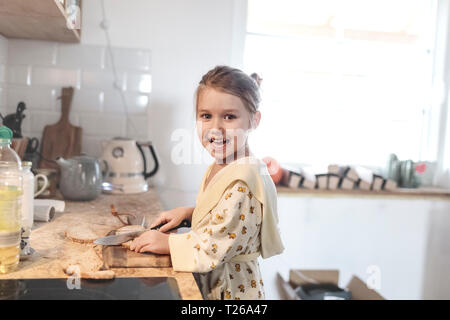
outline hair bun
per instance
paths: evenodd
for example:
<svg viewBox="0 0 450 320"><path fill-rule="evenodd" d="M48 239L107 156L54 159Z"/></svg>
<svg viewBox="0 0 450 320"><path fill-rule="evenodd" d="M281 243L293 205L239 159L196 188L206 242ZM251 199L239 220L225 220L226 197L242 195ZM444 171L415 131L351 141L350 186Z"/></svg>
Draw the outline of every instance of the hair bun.
<svg viewBox="0 0 450 320"><path fill-rule="evenodd" d="M253 79L254 79L258 86L259 88L261 85L261 83L263 79L256 73L253 73L249 76Z"/></svg>

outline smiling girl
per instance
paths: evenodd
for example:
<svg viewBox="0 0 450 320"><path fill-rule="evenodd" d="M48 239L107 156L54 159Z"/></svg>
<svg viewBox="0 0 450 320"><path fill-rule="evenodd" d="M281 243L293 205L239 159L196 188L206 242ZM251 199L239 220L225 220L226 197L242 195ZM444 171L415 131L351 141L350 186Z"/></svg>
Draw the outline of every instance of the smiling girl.
<svg viewBox="0 0 450 320"><path fill-rule="evenodd" d="M183 207L164 212L153 222L153 226L165 223L158 231L148 231L133 241L131 249L139 252L170 253L174 271L194 272L196 280L205 299L264 299L264 288L257 257L267 258L282 252L283 247L278 229L276 189L264 163L252 155L248 142L248 134L258 126L261 116L258 107L260 100L258 83L240 70L225 66L217 66L202 77L196 92L196 114L198 135L204 148L210 153L214 160L205 173L197 196L195 208ZM182 234L169 234L164 232L180 224L183 219L191 220L192 227L190 232Z"/></svg>

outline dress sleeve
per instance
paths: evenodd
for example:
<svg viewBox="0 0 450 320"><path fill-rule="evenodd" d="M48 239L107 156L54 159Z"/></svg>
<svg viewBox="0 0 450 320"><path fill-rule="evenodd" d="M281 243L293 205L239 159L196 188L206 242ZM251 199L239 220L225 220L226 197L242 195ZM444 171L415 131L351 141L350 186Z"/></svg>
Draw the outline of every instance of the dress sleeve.
<svg viewBox="0 0 450 320"><path fill-rule="evenodd" d="M172 234L169 238L169 243L173 268L175 271L206 272L213 270L223 263L228 261L235 256L244 252L251 238L258 236L259 228L261 221L261 205L253 196L247 185L241 181L236 181L228 187L221 199L213 210L209 212L200 224L201 228L182 234Z"/></svg>

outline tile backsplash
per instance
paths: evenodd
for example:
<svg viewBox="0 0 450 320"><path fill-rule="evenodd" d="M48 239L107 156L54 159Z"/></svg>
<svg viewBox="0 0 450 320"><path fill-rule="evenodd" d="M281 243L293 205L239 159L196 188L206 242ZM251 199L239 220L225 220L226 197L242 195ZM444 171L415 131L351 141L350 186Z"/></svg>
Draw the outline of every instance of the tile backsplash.
<svg viewBox="0 0 450 320"><path fill-rule="evenodd" d="M69 44L41 41L0 38L0 110L2 114L14 112L19 102L24 101L27 108L25 112L26 117L23 122L22 129L24 136L41 138L44 127L59 121L61 104L59 98L63 86L74 86L75 90L71 108L70 120L73 125L81 126L83 130L83 152L93 156L99 156L101 141L118 136L124 136L144 141L147 136L147 109L149 105L152 88L151 63L151 51L144 49L112 48L114 63L118 82L114 81L113 65L107 47L78 44ZM125 104L129 117L125 117Z"/></svg>
<svg viewBox="0 0 450 320"><path fill-rule="evenodd" d="M0 35L0 113L4 114L6 110L6 84L5 86L6 78L7 55L8 53L8 41L7 39Z"/></svg>

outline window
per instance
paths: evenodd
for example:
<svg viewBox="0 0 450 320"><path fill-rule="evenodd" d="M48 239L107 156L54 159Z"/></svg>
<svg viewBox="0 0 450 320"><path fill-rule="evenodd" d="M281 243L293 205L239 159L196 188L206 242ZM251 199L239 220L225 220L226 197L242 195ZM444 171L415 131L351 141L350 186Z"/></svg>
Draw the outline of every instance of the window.
<svg viewBox="0 0 450 320"><path fill-rule="evenodd" d="M249 0L244 57L244 70L248 73L257 72L263 79L262 85L261 124L251 137L251 144L257 156L272 156L283 162L293 162L317 165L327 165L331 163L355 164L379 167L384 167L390 153L395 153L401 159L424 160L422 152L427 139L427 116L429 112L433 63L432 54L434 39L434 0L356 0L352 1L318 0L311 1L297 0Z"/></svg>

